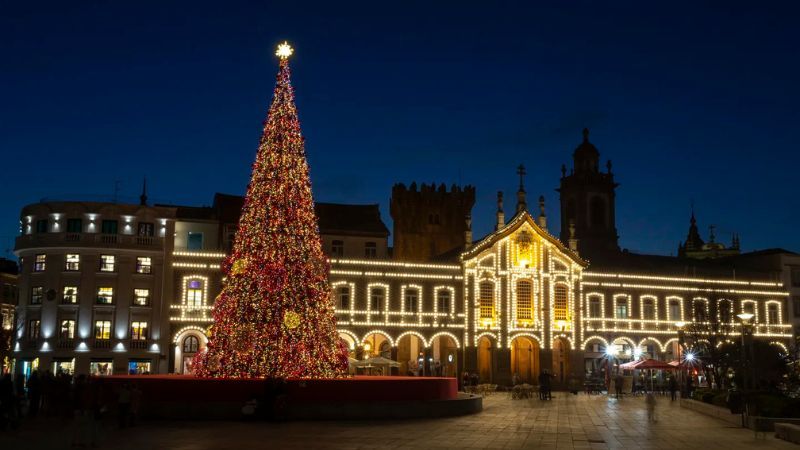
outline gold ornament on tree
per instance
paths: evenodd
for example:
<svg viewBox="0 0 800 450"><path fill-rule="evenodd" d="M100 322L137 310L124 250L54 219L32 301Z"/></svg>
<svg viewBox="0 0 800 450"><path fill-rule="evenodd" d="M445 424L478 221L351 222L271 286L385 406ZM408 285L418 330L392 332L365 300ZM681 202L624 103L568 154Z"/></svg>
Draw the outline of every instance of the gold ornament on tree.
<svg viewBox="0 0 800 450"><path fill-rule="evenodd" d="M233 263L230 273L233 275L238 275L244 273L247 265L246 260L242 259L239 259Z"/></svg>
<svg viewBox="0 0 800 450"><path fill-rule="evenodd" d="M300 324L300 319L301 321L300 315L293 311L287 311L284 315L283 321L285 326L289 329L293 329L297 328Z"/></svg>

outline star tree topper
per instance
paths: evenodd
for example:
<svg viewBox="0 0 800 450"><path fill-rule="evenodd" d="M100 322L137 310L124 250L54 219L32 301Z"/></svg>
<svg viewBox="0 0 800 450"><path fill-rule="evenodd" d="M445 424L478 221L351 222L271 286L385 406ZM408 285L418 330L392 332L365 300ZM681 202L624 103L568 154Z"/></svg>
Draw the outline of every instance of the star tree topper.
<svg viewBox="0 0 800 450"><path fill-rule="evenodd" d="M288 59L288 57L292 55L294 51L287 41L284 41L284 43L278 45L277 50L275 54L281 59Z"/></svg>

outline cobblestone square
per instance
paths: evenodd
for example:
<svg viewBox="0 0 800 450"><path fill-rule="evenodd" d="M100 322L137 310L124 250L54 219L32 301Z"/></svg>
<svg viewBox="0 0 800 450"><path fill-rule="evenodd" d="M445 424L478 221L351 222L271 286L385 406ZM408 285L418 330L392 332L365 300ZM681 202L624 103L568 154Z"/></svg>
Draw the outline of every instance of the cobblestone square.
<svg viewBox="0 0 800 450"><path fill-rule="evenodd" d="M145 422L137 427L120 430L113 428L113 421L109 420L100 431L99 447L121 449L179 449L308 448L353 449L365 448L492 448L583 449L747 449L751 448L790 449L793 445L773 438L772 433L757 437L749 430L733 427L726 423L685 409L663 397L658 399L656 423L648 423L643 397L610 399L603 395L592 396L557 393L551 402L532 400L510 400L507 395L497 393L485 399L483 413L469 416L429 420L392 421L255 423L235 422ZM2 448L69 448L72 432L68 425L49 419L38 419L27 423L16 435L2 434L0 440L16 445Z"/></svg>

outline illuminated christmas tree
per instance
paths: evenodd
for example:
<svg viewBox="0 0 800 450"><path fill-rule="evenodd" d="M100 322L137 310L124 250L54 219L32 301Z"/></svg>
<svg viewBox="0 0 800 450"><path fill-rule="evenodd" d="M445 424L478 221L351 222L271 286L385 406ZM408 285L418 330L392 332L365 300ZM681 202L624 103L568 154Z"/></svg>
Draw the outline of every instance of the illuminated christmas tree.
<svg viewBox="0 0 800 450"><path fill-rule="evenodd" d="M221 268L226 275L222 291L215 301L213 312L214 322L207 351L198 355L195 372L198 376L225 377L334 377L344 375L347 367L347 351L338 336L328 280L328 265L322 251L303 140L291 85L288 58L292 53L291 47L286 42L278 47L280 66L273 98L264 127L240 219L233 250Z"/></svg>

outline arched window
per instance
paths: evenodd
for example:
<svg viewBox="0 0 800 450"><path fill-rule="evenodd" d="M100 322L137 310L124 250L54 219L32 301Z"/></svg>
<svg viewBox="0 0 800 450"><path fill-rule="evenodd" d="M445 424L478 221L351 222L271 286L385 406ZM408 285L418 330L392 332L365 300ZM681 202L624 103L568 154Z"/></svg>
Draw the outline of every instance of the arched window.
<svg viewBox="0 0 800 450"><path fill-rule="evenodd" d="M642 319L647 320L655 320L655 299L651 297L645 297L641 298L642 310Z"/></svg>
<svg viewBox="0 0 800 450"><path fill-rule="evenodd" d="M485 319L491 319L494 315L494 287L493 283L486 281L480 283L479 288L479 298L480 318Z"/></svg>
<svg viewBox="0 0 800 450"><path fill-rule="evenodd" d="M693 302L693 315L694 321L701 322L705 322L707 319L706 308L706 304L704 300L700 299L695 299Z"/></svg>
<svg viewBox="0 0 800 450"><path fill-rule="evenodd" d="M528 280L519 280L516 287L517 307L517 320L533 320L532 295L532 283Z"/></svg>
<svg viewBox="0 0 800 450"><path fill-rule="evenodd" d="M604 199L600 197L593 197L590 202L590 222L592 226L599 227L605 227L606 223L606 208Z"/></svg>
<svg viewBox="0 0 800 450"><path fill-rule="evenodd" d="M680 300L676 299L668 299L668 303L669 321L679 321L683 320Z"/></svg>
<svg viewBox="0 0 800 450"><path fill-rule="evenodd" d="M205 301L204 296L205 292L204 285L204 281L200 279L189 279L185 281L185 303L188 308L199 308L204 306Z"/></svg>
<svg viewBox="0 0 800 450"><path fill-rule="evenodd" d="M350 288L347 286L342 286L337 289L337 304L338 309L345 310L349 310L351 305Z"/></svg>
<svg viewBox="0 0 800 450"><path fill-rule="evenodd" d="M419 310L419 291L415 288L410 288L405 290L405 311L408 312L417 313Z"/></svg>
<svg viewBox="0 0 800 450"><path fill-rule="evenodd" d="M553 317L555 321L562 320L568 320L568 287L563 284L556 284L554 290L554 303L553 305L554 313Z"/></svg>
<svg viewBox="0 0 800 450"><path fill-rule="evenodd" d="M625 297L619 297L615 299L615 318L620 319L628 319L629 310L628 299Z"/></svg>
<svg viewBox="0 0 800 450"><path fill-rule="evenodd" d="M196 353L199 349L199 339L193 335L189 335L184 339L183 344L183 353Z"/></svg>
<svg viewBox="0 0 800 450"><path fill-rule="evenodd" d="M451 294L450 290L446 289L440 289L437 293L437 311L440 312L449 313L451 310Z"/></svg>
<svg viewBox="0 0 800 450"><path fill-rule="evenodd" d="M602 318L602 298L598 296L593 296L589 298L589 317L594 318Z"/></svg>
<svg viewBox="0 0 800 450"><path fill-rule="evenodd" d="M770 303L767 307L767 323L772 325L773 324L779 324L780 322L779 308L778 304L774 303Z"/></svg>
<svg viewBox="0 0 800 450"><path fill-rule="evenodd" d="M732 303L728 300L722 300L718 302L718 313L719 321L726 324L731 322L732 318Z"/></svg>
<svg viewBox="0 0 800 450"><path fill-rule="evenodd" d="M385 299L385 293L384 288L378 287L373 287L370 291L370 311L381 311L383 307Z"/></svg>

